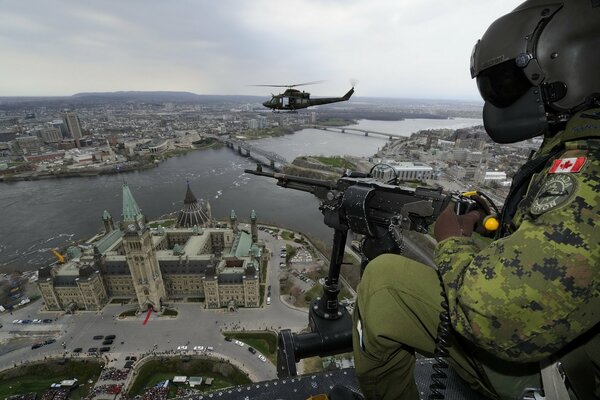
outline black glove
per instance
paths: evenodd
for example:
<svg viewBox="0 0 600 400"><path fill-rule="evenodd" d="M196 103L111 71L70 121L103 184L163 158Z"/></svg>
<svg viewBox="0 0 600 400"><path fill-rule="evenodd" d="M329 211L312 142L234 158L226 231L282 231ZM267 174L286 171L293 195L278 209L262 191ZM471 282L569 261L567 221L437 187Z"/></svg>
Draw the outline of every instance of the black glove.
<svg viewBox="0 0 600 400"><path fill-rule="evenodd" d="M481 213L478 211L472 211L464 215L456 215L451 204L439 215L434 227L434 237L439 242L450 237L459 237L463 236L470 237L476 225L481 220Z"/></svg>

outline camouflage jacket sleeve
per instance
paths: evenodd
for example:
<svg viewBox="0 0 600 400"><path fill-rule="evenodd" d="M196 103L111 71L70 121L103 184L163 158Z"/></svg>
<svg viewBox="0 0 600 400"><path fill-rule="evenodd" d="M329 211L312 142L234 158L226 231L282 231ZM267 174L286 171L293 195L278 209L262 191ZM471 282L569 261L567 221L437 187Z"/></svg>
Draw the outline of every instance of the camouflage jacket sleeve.
<svg viewBox="0 0 600 400"><path fill-rule="evenodd" d="M548 169L534 178L526 196L519 206L522 217L518 229L509 236L493 242L481 251L470 238L450 238L438 243L435 256L449 299L452 322L456 331L482 348L504 359L521 362L537 361L555 352L600 321L600 209L600 165L596 154L589 154L584 167L579 173L548 174Z"/></svg>

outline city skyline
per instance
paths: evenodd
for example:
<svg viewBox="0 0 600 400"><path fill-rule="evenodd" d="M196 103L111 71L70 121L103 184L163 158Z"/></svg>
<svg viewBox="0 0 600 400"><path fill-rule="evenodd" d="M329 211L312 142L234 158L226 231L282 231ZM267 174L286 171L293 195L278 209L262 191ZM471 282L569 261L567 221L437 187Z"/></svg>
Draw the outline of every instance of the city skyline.
<svg viewBox="0 0 600 400"><path fill-rule="evenodd" d="M351 78L358 79L357 96L373 97L426 98L479 100L477 89L468 72L469 55L474 44L492 21L513 9L521 2L495 0L483 3L470 0L439 4L432 1L359 1L343 2L299 1L292 6L266 1L181 2L176 5L151 1L84 3L69 1L46 2L30 0L21 2L3 2L0 17L0 49L4 62L0 83L2 96L66 96L81 92L102 92L136 90L187 91L200 94L248 95L267 96L276 89L252 87L253 84L289 84L317 80L326 82L307 88L314 96L340 96L348 90Z"/></svg>

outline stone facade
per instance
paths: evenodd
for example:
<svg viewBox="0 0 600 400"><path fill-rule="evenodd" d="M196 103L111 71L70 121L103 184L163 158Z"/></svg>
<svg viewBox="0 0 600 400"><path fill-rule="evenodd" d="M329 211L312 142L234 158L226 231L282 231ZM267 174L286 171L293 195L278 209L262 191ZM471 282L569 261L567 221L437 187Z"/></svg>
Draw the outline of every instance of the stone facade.
<svg viewBox="0 0 600 400"><path fill-rule="evenodd" d="M203 300L206 308L236 307L260 307L260 265L267 260L264 247L257 243L256 226L256 215L252 213L252 232L238 230L236 218L230 220L234 225L227 228L149 228L128 188L124 184L124 196L123 219L119 228L115 228L110 215L105 211L103 218L106 231L79 251L70 251L70 259L64 264L40 269L38 287L48 309L55 310L79 309L84 310L99 310L112 298L135 298L141 311L151 307L158 312L164 302L171 300L179 301L190 298Z"/></svg>

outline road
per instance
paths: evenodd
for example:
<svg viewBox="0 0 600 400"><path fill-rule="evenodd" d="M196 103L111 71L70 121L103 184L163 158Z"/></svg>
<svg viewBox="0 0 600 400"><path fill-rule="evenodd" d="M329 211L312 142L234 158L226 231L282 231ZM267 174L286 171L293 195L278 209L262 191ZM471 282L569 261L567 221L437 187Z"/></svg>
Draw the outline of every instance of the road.
<svg viewBox="0 0 600 400"><path fill-rule="evenodd" d="M92 347L101 347L101 340L94 340L93 336L115 334L116 338L107 357L112 360L111 365L122 369L126 357L132 355L139 356L149 351L177 353L177 346L187 345L190 350L195 346L214 346L214 354L236 360L256 382L276 378L275 366L268 362L264 363L246 349L225 340L221 332L232 330L254 330L290 328L295 331L303 330L308 324L308 313L287 306L280 300L279 285L279 250L285 243L260 230L259 238L264 240L273 257L269 261L267 281L272 288L271 305L261 308L233 311L203 309L199 303L177 303L172 305L180 313L175 318L151 316L147 324L143 325L145 314L136 318L118 319L118 315L133 306L109 304L100 312L78 312L72 315L40 311L41 300L10 314L5 312L1 317L0 340L17 337L32 338L16 345L0 345L0 370L25 362L40 360L46 357L58 357L79 347L85 352ZM12 319L37 319L52 318L54 322L47 324L14 325ZM57 342L31 350L31 343L42 338L54 338ZM61 342L65 342L64 350Z"/></svg>

